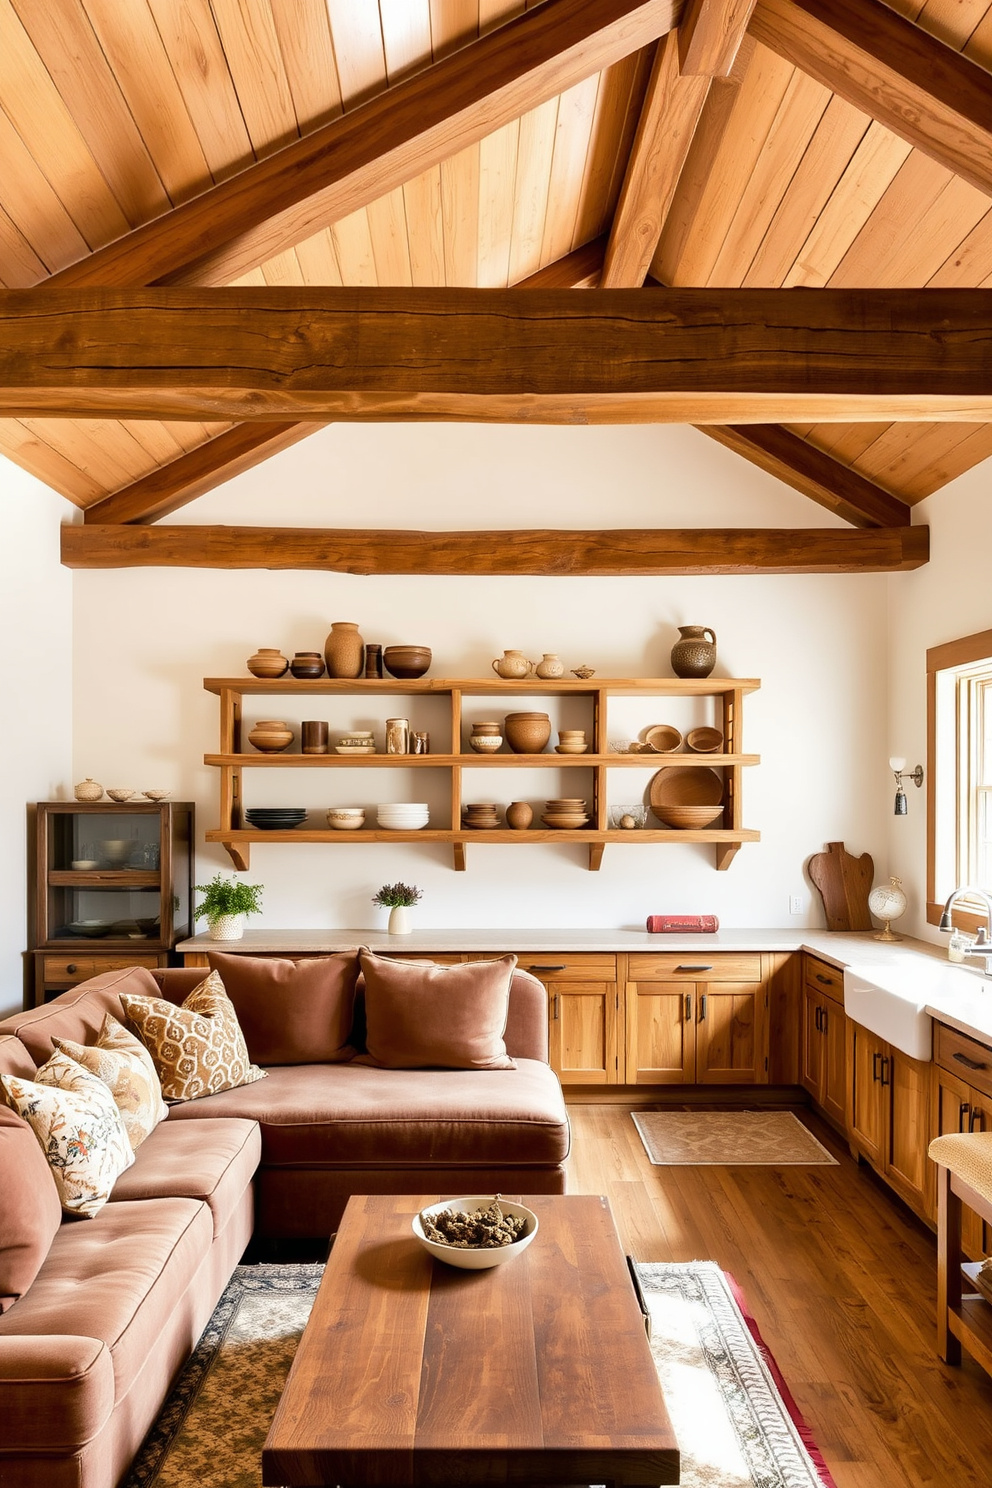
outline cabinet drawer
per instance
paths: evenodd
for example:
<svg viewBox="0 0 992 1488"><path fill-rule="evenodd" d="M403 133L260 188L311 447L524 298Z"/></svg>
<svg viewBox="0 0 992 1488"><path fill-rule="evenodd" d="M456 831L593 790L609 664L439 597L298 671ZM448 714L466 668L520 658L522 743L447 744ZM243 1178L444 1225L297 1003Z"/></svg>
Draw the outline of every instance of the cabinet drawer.
<svg viewBox="0 0 992 1488"><path fill-rule="evenodd" d="M937 1064L966 1082L981 1093L992 1096L992 1050L962 1033L943 1024L935 1023L935 1056Z"/></svg>
<svg viewBox="0 0 992 1488"><path fill-rule="evenodd" d="M804 955L804 972L806 983L819 993L826 996L843 1005L844 997L843 971L815 957Z"/></svg>
<svg viewBox="0 0 992 1488"><path fill-rule="evenodd" d="M614 954L583 953L530 952L518 954L518 968L546 981L616 981L616 958Z"/></svg>
<svg viewBox="0 0 992 1488"><path fill-rule="evenodd" d="M675 954L639 954L629 956L629 980L634 981L667 980L758 982L761 978L761 962L759 953L709 953L692 951Z"/></svg>
<svg viewBox="0 0 992 1488"><path fill-rule="evenodd" d="M132 955L114 956L73 955L65 956L45 956L42 960L44 982L61 982L74 984L109 971L124 969L132 966L157 967L160 959L153 955Z"/></svg>

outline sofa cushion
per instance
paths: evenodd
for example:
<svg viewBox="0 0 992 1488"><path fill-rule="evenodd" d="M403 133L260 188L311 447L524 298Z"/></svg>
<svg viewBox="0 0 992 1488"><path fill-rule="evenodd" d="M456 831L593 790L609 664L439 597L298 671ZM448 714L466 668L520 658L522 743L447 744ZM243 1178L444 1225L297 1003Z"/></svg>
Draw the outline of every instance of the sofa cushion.
<svg viewBox="0 0 992 1488"><path fill-rule="evenodd" d="M264 1071L252 1064L236 1014L217 973L211 972L178 1008L162 998L121 994L125 1020L150 1052L162 1085L162 1094L167 1101L187 1101L264 1079Z"/></svg>
<svg viewBox="0 0 992 1488"><path fill-rule="evenodd" d="M159 1124L144 1144L132 1167L120 1177L111 1196L114 1203L168 1197L183 1197L201 1200L210 1207L214 1237L223 1231L250 1183L260 1160L261 1144L258 1124L254 1121L226 1118L216 1118L195 1123L170 1120Z"/></svg>
<svg viewBox="0 0 992 1488"><path fill-rule="evenodd" d="M0 1360L9 1339L53 1335L53 1353L60 1347L56 1336L69 1334L96 1356L89 1340L109 1352L113 1373L113 1402L121 1402L149 1356L170 1333L170 1321L178 1298L185 1293L211 1246L211 1224L207 1205L191 1199L169 1198L106 1205L90 1224L63 1224L31 1289L14 1308L0 1317ZM69 1450L94 1436L106 1419L106 1386L98 1370L94 1370L91 1409L77 1399L73 1416L77 1441L63 1440L67 1429L58 1412L9 1423L22 1447L40 1449L56 1445ZM13 1447L4 1422L3 1445Z"/></svg>
<svg viewBox="0 0 992 1488"><path fill-rule="evenodd" d="M62 1215L59 1197L48 1163L30 1126L14 1111L0 1103L0 1313L4 1312L27 1291L38 1272L60 1227Z"/></svg>
<svg viewBox="0 0 992 1488"><path fill-rule="evenodd" d="M361 1060L388 1069L435 1067L492 1071L513 1069L503 1038L508 1012L510 980L516 963L516 956L446 966L430 962L398 961L361 949L361 966L365 983L366 1053Z"/></svg>
<svg viewBox="0 0 992 1488"><path fill-rule="evenodd" d="M50 1002L3 1021L3 1031L17 1034L38 1067L44 1063L53 1051L55 1037L74 1040L82 1044L95 1043L107 1012L122 1020L123 1016L119 993L123 991L154 996L158 994L158 988L148 969L140 967L131 967L104 973L66 991Z"/></svg>
<svg viewBox="0 0 992 1488"><path fill-rule="evenodd" d="M98 1077L58 1050L38 1071L34 1082L11 1075L0 1075L0 1081L7 1103L28 1122L47 1160L63 1210L75 1216L93 1217L106 1202L117 1178L135 1159L119 1110L108 1087Z"/></svg>
<svg viewBox="0 0 992 1488"><path fill-rule="evenodd" d="M359 962L358 949L296 962L289 959L265 958L208 952L209 967L220 974L226 991L234 1005L251 1058L260 1065L271 1065L345 1062L355 1054L348 1041L353 1021Z"/></svg>
<svg viewBox="0 0 992 1488"><path fill-rule="evenodd" d="M0 1034L0 1073L15 1074L23 1078L33 1079L36 1069L36 1064L19 1038L12 1034Z"/></svg>
<svg viewBox="0 0 992 1488"><path fill-rule="evenodd" d="M421 1071L383 1070L355 1062L333 1066L287 1066L271 1069L265 1084L224 1092L194 1104L172 1107L169 1122L211 1116L257 1117L262 1131L262 1165L393 1167L429 1163L483 1165L544 1165L561 1163L568 1151L568 1123L560 1087L554 1072L542 1061L519 1059L516 1067L490 1079L475 1071L441 1070Z"/></svg>
<svg viewBox="0 0 992 1488"><path fill-rule="evenodd" d="M55 1048L89 1070L107 1085L120 1112L132 1149L136 1150L158 1123L167 1117L168 1108L162 1098L161 1085L151 1057L144 1045L111 1014L107 1013L95 1044L84 1045L72 1040L54 1039Z"/></svg>

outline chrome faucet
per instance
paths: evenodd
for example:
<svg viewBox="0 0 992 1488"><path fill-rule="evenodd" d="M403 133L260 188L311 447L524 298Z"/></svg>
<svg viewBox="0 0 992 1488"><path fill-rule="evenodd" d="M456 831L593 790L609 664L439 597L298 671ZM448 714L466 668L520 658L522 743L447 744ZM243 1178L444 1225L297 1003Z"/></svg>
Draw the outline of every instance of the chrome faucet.
<svg viewBox="0 0 992 1488"><path fill-rule="evenodd" d="M966 958L971 957L983 960L985 975L992 976L992 942L989 937L992 930L992 897L985 891L975 886L965 885L956 888L948 898L944 906L938 926L939 930L948 932L953 929L951 911L954 904L958 899L966 895L981 900L988 920L988 928L980 926L973 944L964 954Z"/></svg>

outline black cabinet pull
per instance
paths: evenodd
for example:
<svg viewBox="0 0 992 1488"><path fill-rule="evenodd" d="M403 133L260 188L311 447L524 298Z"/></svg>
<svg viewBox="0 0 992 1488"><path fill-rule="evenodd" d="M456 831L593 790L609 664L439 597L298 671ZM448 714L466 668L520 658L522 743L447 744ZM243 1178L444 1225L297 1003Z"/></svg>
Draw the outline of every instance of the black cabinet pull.
<svg viewBox="0 0 992 1488"><path fill-rule="evenodd" d="M712 964L702 964L700 965L679 965L675 968L676 972L687 973L700 973L708 971L712 969Z"/></svg>
<svg viewBox="0 0 992 1488"><path fill-rule="evenodd" d="M815 1029L818 1033L822 1031L822 1014L823 1010L821 1006L817 1005L815 1011Z"/></svg>
<svg viewBox="0 0 992 1488"><path fill-rule="evenodd" d="M891 1065L891 1059L883 1055L881 1063L881 1078L880 1083L884 1088L890 1084L889 1072Z"/></svg>
<svg viewBox="0 0 992 1488"><path fill-rule="evenodd" d="M66 969L67 973L75 973L78 969L76 963L68 963Z"/></svg>
<svg viewBox="0 0 992 1488"><path fill-rule="evenodd" d="M970 1112L970 1106L968 1102L961 1102L959 1108L959 1132L963 1132L967 1130L967 1118Z"/></svg>
<svg viewBox="0 0 992 1488"><path fill-rule="evenodd" d="M692 994L686 992L684 1002L684 1013L685 1021L689 1021L691 1017L691 1010Z"/></svg>
<svg viewBox="0 0 992 1488"><path fill-rule="evenodd" d="M960 1052L956 1052L953 1056L954 1060L958 1061L971 1070L981 1070L987 1068L987 1064L973 1060Z"/></svg>
<svg viewBox="0 0 992 1488"><path fill-rule="evenodd" d="M531 973L548 973L567 970L567 963L552 965L532 965L524 968Z"/></svg>
<svg viewBox="0 0 992 1488"><path fill-rule="evenodd" d="M878 1051L872 1053L872 1077L873 1083L879 1079L878 1068L878 1063L882 1056Z"/></svg>
<svg viewBox="0 0 992 1488"><path fill-rule="evenodd" d="M706 1003L707 999L706 994L702 994L700 1002L700 1021L704 1020L706 1015Z"/></svg>
<svg viewBox="0 0 992 1488"><path fill-rule="evenodd" d="M826 1034L828 1030L828 1021L829 1011L827 1007L823 1007L821 1010L822 1014L821 1026L820 1031L824 1034Z"/></svg>
<svg viewBox="0 0 992 1488"><path fill-rule="evenodd" d="M832 979L820 973L815 973L816 980L822 984L827 985L832 985Z"/></svg>

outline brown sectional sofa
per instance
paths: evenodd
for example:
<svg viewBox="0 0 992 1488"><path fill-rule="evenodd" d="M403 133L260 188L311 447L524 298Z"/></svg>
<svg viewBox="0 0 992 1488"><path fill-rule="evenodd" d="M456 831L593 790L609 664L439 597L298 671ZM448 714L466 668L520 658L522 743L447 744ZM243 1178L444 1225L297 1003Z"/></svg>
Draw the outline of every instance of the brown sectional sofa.
<svg viewBox="0 0 992 1488"><path fill-rule="evenodd" d="M517 1069L493 1071L380 1069L354 1064L273 1066L264 1080L175 1107L138 1149L134 1165L118 1178L111 1200L93 1219L65 1219L33 1284L0 1318L0 1488L111 1488L120 1481L253 1234L271 1237L329 1236L350 1194L364 1192L563 1192L569 1129L560 1087L547 1062L547 1007L544 986L523 972L513 976L505 1041ZM0 1070L29 1078L51 1052L53 1036L93 1043L107 1011L121 1018L120 991L155 992L179 1004L204 974L183 968L155 971L134 969L103 974L38 1008L0 1023Z"/></svg>

